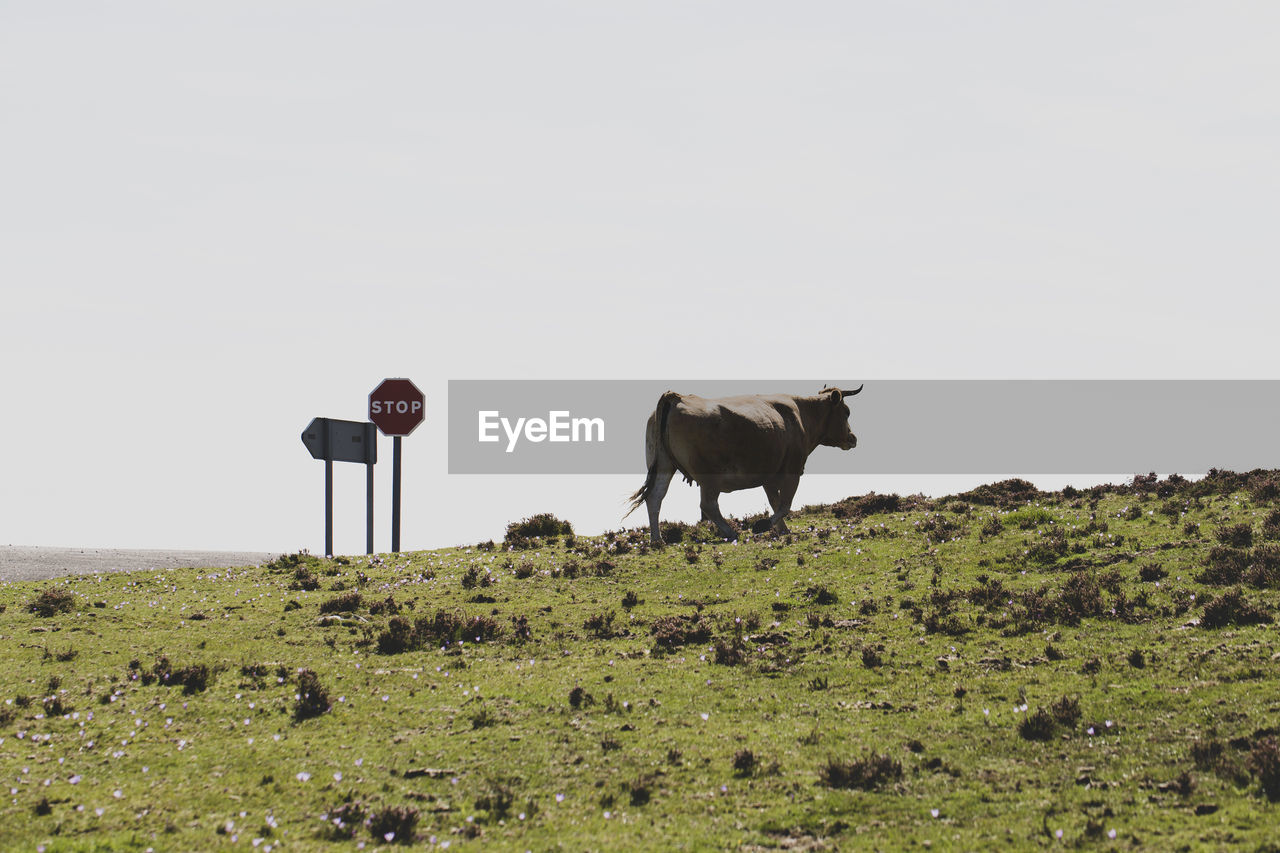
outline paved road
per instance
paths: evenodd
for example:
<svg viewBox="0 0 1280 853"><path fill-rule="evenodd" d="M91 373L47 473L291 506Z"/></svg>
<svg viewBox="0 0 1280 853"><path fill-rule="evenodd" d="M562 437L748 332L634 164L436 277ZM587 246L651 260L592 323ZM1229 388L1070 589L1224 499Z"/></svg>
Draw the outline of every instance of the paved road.
<svg viewBox="0 0 1280 853"><path fill-rule="evenodd" d="M255 565L277 557L279 553L124 549L107 549L0 545L0 581L40 581L74 574L188 567L229 567Z"/></svg>

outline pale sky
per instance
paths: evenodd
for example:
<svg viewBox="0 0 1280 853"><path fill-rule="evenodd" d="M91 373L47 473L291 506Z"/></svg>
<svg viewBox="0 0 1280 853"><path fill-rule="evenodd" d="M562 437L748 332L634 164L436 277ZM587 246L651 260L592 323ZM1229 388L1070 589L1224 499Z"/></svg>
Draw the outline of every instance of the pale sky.
<svg viewBox="0 0 1280 853"><path fill-rule="evenodd" d="M15 2L0 5L0 444L0 544L323 551L322 469L298 439L312 416L364 419L367 395L384 377L411 377L427 395L427 422L405 442L405 549L500 538L507 521L551 510L590 534L619 524L624 497L644 480L642 447L634 477L448 477L444 410L447 379L666 378L683 391L700 379L760 379L763 392L778 378L1276 378L1280 202L1280 6L1266 3L833 3ZM796 505L872 490L946 493L973 483L830 476L803 480ZM338 465L336 551L364 552L362 467ZM390 441L382 439L376 547L389 548ZM664 517L697 519L695 491L675 485ZM727 513L764 509L759 490L723 501Z"/></svg>

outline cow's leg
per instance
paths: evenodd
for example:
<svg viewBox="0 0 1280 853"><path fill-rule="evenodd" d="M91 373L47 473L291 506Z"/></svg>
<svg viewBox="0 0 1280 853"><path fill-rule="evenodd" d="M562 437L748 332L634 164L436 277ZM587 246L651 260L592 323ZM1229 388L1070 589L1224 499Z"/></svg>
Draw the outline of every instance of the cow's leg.
<svg viewBox="0 0 1280 853"><path fill-rule="evenodd" d="M771 484L767 484L763 486L772 511L776 512L779 505L779 491L776 485Z"/></svg>
<svg viewBox="0 0 1280 853"><path fill-rule="evenodd" d="M776 513L779 507L779 490L775 484L766 484L762 487L766 494L772 513ZM773 515L768 518L759 520L752 524L751 528L753 533L764 533L770 530L773 524Z"/></svg>
<svg viewBox="0 0 1280 853"><path fill-rule="evenodd" d="M646 495L645 499L651 531L651 541L653 545L660 548L664 545L659 526L659 515L661 505L675 472L673 467L663 465L660 459L654 473L654 481Z"/></svg>
<svg viewBox="0 0 1280 853"><path fill-rule="evenodd" d="M781 479L775 488L777 499L770 495L770 502L773 507L773 514L769 520L771 528L777 533L788 533L789 531L785 523L785 518L790 511L792 501L798 486L799 476L789 476ZM766 492L769 495L770 486L765 486Z"/></svg>
<svg viewBox="0 0 1280 853"><path fill-rule="evenodd" d="M704 518L711 520L726 540L733 540L737 538L736 532L723 517L718 506L719 491L707 485L701 485L700 490L701 494L700 505Z"/></svg>

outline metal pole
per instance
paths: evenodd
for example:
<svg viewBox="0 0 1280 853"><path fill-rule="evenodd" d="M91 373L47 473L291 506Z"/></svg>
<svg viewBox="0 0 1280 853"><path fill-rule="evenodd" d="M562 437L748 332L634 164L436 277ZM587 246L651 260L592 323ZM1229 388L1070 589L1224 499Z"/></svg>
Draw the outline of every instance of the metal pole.
<svg viewBox="0 0 1280 853"><path fill-rule="evenodd" d="M393 436L393 472L392 517L392 529L391 550L397 554L400 550L400 520L401 498L401 450L402 436Z"/></svg>
<svg viewBox="0 0 1280 853"><path fill-rule="evenodd" d="M332 556L334 552L333 543L333 463L331 459L325 459L325 557Z"/></svg>
<svg viewBox="0 0 1280 853"><path fill-rule="evenodd" d="M372 463L366 463L366 494L367 498L366 515L366 554L374 554L374 467Z"/></svg>

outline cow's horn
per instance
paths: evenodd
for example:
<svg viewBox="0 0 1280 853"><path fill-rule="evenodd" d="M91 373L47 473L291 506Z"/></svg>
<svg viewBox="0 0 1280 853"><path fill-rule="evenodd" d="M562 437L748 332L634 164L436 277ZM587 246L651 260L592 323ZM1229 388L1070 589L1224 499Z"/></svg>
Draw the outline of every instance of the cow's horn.
<svg viewBox="0 0 1280 853"><path fill-rule="evenodd" d="M859 394L865 385L860 385L857 389L850 391L842 391L842 396L847 397Z"/></svg>

